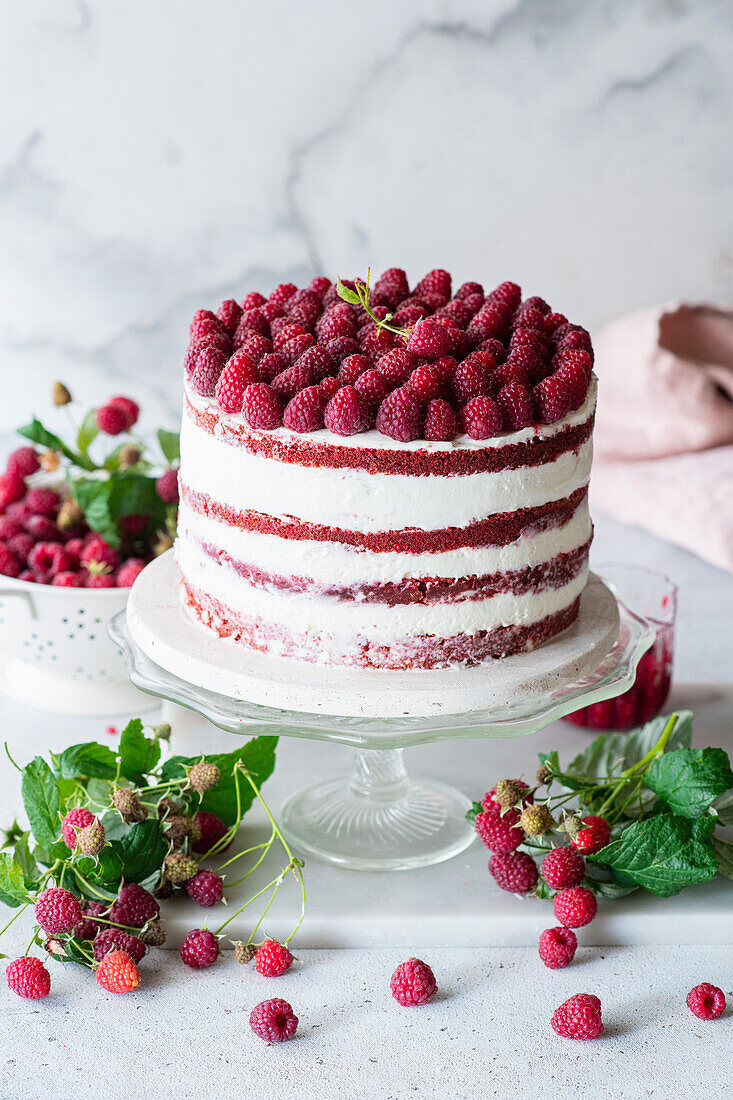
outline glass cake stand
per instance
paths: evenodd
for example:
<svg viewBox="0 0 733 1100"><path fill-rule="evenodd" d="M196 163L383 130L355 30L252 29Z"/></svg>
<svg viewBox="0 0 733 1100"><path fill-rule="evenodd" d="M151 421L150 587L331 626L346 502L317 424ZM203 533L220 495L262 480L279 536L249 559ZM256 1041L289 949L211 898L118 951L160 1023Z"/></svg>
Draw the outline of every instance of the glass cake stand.
<svg viewBox="0 0 733 1100"><path fill-rule="evenodd" d="M561 656L572 645L582 650L586 634L594 648L576 676L566 671L553 682L544 675L533 692L530 685L513 697L458 712L385 716L378 713L326 714L291 706L286 709L250 701L235 691L221 691L221 663L247 660L246 652L215 638L189 620L169 582L175 580L175 564L156 559L135 582L127 609L113 617L108 632L124 655L132 685L147 693L183 706L229 733L245 736L266 733L323 740L355 747L356 759L352 776L329 779L293 792L281 809L279 823L298 852L350 869L382 871L415 868L450 859L468 847L476 835L464 818L470 803L463 793L439 781L407 775L403 749L429 742L473 738L502 738L529 735L580 707L621 694L633 683L637 664L654 639L653 626L629 608L595 577L596 593L605 606L581 608L580 625L532 653L488 664L486 678L502 679L497 670L522 667L531 671L541 660L565 669ZM324 686L334 670L290 669L289 662L278 662L287 667L291 677L321 675ZM591 620L609 612L609 601L613 606L614 620L601 631ZM406 673L426 686L442 673ZM349 699L344 694L344 710L349 710Z"/></svg>

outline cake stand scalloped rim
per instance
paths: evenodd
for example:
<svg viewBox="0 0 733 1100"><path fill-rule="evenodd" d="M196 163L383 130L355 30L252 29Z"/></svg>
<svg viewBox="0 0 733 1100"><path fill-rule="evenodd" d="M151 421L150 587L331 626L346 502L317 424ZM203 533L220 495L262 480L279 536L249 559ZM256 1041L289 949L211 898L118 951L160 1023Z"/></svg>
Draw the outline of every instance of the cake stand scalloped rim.
<svg viewBox="0 0 733 1100"><path fill-rule="evenodd" d="M622 693L633 681L638 661L654 640L653 626L619 602L601 580L592 574L577 623L537 651L470 669L396 673L371 670L346 671L345 680L379 678L378 686L368 686L373 699L400 693L399 705L364 708L350 715L326 707L306 711L283 700L283 676L290 676L292 693L303 688L303 672L308 674L308 692L326 692L333 706L335 670L297 666L298 679L294 682L292 663L254 654L259 678L253 674L248 652L213 637L187 616L178 599L177 567L169 553L147 567L133 587L127 611L114 617L109 633L124 652L131 681L145 692L180 703L231 733L252 734L252 726L275 727L280 734L332 740L359 748L396 748L449 738L521 736L535 731L581 706ZM442 704L416 715L401 691L400 678L420 678L421 693L428 681L436 681ZM481 705L450 707L449 678L464 682L483 670ZM521 664L522 674L509 692L488 698L490 685L506 679L511 663ZM223 691L220 660L225 659L225 680L232 675L231 663L248 665L237 691ZM262 664L279 666L279 678L265 681L266 698L278 698L277 707L262 702ZM539 656L543 658L544 671L532 677ZM187 646L199 655L193 660Z"/></svg>

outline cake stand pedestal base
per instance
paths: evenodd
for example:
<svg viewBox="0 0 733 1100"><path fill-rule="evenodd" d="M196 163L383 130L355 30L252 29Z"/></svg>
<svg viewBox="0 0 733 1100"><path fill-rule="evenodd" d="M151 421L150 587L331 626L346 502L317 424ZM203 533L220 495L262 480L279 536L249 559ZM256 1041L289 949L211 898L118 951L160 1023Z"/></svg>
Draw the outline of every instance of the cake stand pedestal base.
<svg viewBox="0 0 733 1100"><path fill-rule="evenodd" d="M361 871L398 870L421 867L449 859L466 849L476 835L464 816L472 803L461 792L441 782L407 775L403 749L387 750L357 750L355 766L350 777L331 780L298 790L286 800L281 811L281 824L286 835L298 851L323 861Z"/></svg>

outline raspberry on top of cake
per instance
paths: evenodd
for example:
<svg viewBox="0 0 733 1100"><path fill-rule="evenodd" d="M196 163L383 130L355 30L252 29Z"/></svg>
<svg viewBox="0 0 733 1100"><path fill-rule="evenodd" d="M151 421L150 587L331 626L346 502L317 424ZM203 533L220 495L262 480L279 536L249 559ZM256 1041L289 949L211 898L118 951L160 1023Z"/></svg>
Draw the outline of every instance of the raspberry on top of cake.
<svg viewBox="0 0 733 1100"><path fill-rule="evenodd" d="M305 289L281 283L268 296L255 292L194 315L185 360L185 409L181 443L181 502L176 549L188 612L217 635L281 658L379 669L455 667L530 650L571 625L587 576L592 527L587 506L596 389L590 336L538 297L523 298L519 285L505 281L487 293L479 282L465 282L453 293L451 275L442 269L431 270L411 290L405 271L391 267L375 281L313 279Z"/></svg>

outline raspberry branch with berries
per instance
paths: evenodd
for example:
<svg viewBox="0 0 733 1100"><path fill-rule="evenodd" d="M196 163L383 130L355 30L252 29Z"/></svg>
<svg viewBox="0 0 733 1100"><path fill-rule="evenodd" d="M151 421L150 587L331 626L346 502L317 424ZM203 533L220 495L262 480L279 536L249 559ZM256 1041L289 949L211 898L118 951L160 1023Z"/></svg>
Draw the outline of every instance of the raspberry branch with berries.
<svg viewBox="0 0 733 1100"><path fill-rule="evenodd" d="M294 961L288 947L306 912L302 861L293 855L259 789L274 769L277 737L255 737L233 752L199 757L169 756L161 762L162 745L171 735L167 724L146 730L137 718L123 729L117 751L94 742L74 745L45 759L39 755L22 769L22 801L31 827L24 831L15 822L4 834L0 859L0 901L17 910L0 932L1 936L26 910L33 908L35 923L26 953L6 968L7 985L22 996L39 999L50 991L50 975L42 960L30 951L42 947L48 959L76 962L92 970L101 986L113 992L131 992L141 983L139 965L150 948L166 942L159 901L185 895L207 910L224 901L224 891L244 882L278 850L284 852L284 864L212 932L205 924L188 932L179 952L185 964L197 970L215 963L225 931L244 910L259 903L260 915L252 920L248 941L233 943L237 962L254 960L259 973L277 977ZM268 938L257 943L258 934L284 880L293 876L301 896L300 918L283 944ZM232 845L244 815L257 800L270 827L269 837L222 861L220 856ZM202 860L216 861L216 869L202 865ZM237 878L231 874L235 865L243 870Z"/></svg>
<svg viewBox="0 0 733 1100"><path fill-rule="evenodd" d="M45 426L37 417L18 431L29 443L13 451L0 478L0 574L25 581L67 587L104 588L129 587L152 557L170 548L175 537L178 505L177 465L179 460L179 435L161 429L157 434L158 454L134 430L140 411L137 402L119 394L104 405L77 415L67 386L57 382L53 392L53 403L67 414L74 438L68 442Z"/></svg>

